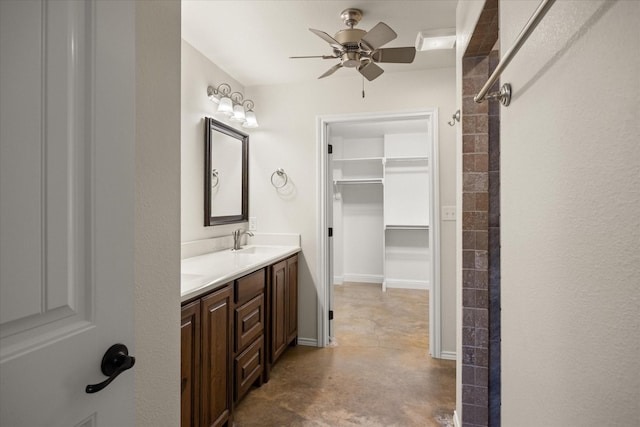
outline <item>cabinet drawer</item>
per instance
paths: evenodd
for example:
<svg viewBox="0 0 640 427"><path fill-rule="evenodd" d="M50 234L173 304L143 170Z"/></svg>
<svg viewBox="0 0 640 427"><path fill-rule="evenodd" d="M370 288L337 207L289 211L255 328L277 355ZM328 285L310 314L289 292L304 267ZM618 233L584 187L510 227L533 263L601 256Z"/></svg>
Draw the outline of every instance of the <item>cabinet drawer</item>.
<svg viewBox="0 0 640 427"><path fill-rule="evenodd" d="M241 278L236 281L235 294L235 303L242 304L248 301L255 296L264 292L265 286L265 270L262 269Z"/></svg>
<svg viewBox="0 0 640 427"><path fill-rule="evenodd" d="M245 304L235 309L235 352L241 351L244 348L256 338L262 334L264 330L264 321L265 317L264 308L264 294L260 294Z"/></svg>
<svg viewBox="0 0 640 427"><path fill-rule="evenodd" d="M257 380L261 380L264 367L264 340L261 335L255 342L248 347L245 351L235 358L235 400L237 401L244 396L251 386Z"/></svg>

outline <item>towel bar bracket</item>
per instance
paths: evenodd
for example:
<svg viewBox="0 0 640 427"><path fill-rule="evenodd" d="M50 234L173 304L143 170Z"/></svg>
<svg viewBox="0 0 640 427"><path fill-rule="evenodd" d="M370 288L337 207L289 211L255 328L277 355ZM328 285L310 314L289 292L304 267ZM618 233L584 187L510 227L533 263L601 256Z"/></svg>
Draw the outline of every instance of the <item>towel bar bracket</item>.
<svg viewBox="0 0 640 427"><path fill-rule="evenodd" d="M512 91L511 90L511 86L508 82L502 85L499 91L490 93L486 95L486 99L491 100L496 100L500 102L505 106L507 106L510 104Z"/></svg>

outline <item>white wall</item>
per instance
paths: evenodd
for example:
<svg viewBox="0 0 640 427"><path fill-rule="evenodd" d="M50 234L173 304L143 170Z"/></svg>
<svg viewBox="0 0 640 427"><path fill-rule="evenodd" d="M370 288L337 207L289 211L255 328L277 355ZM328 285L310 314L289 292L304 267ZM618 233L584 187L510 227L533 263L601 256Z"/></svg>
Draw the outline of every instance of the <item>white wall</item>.
<svg viewBox="0 0 640 427"><path fill-rule="evenodd" d="M502 426L623 426L640 425L640 306L640 109L640 55L639 42L640 1L598 1L582 2L557 1L503 75L502 82L510 82L515 92L510 106L501 110L502 358ZM500 43L503 48L509 47L539 2L500 1Z"/></svg>
<svg viewBox="0 0 640 427"><path fill-rule="evenodd" d="M180 333L179 329L180 313L180 236L179 232L180 206L180 2L172 0L136 3L136 117L135 170L136 178L135 199L135 354L137 362L133 371L135 375L136 426L177 426L180 421Z"/></svg>
<svg viewBox="0 0 640 427"><path fill-rule="evenodd" d="M244 93L244 87L214 64L197 50L183 40L181 45L182 49L181 72L181 111L182 123L180 140L182 165L181 176L181 241L184 242L226 235L231 235L232 231L240 227L247 228L247 223L204 227L204 117L215 117L216 104L209 100L207 96L207 86L216 87L222 83L226 83L230 85L233 91ZM245 133L252 134L252 129L238 128ZM249 211L253 216L253 208L250 200ZM222 122L234 126L233 122ZM250 144L250 152L254 144Z"/></svg>
<svg viewBox="0 0 640 427"><path fill-rule="evenodd" d="M329 78L310 82L247 88L248 95L256 101L256 112L259 116L261 127L252 132L250 156L250 214L258 217L258 231L301 233L303 254L300 264L300 317L299 333L302 338L316 339L317 282L314 276L316 270L317 172L316 118L321 115L332 115L365 112L388 112L433 107L439 107L439 120L441 205L455 205L455 130L445 124L456 109L454 93L455 72L453 67L426 71L385 74L375 81L367 84L366 99L361 98L361 77L350 69ZM441 225L442 251L442 304L443 316L442 347L444 351L455 351L455 223L443 221ZM270 184L269 177L279 167L286 169L294 191L286 195L279 194Z"/></svg>
<svg viewBox="0 0 640 427"><path fill-rule="evenodd" d="M382 283L383 279L383 191L381 183L372 185L341 185L342 218L337 217L334 211L334 224L341 223L340 229L343 245L340 251L336 250L336 256L341 252L343 260L343 275L345 281L377 283Z"/></svg>

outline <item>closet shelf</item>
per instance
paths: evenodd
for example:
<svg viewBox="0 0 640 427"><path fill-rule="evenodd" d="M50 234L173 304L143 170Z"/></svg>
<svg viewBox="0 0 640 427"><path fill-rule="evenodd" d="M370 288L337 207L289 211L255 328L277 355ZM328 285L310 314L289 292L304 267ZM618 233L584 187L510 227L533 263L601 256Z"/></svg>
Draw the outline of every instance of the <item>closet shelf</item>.
<svg viewBox="0 0 640 427"><path fill-rule="evenodd" d="M392 224L388 224L384 226L386 230L428 230L430 226L426 225L414 225Z"/></svg>
<svg viewBox="0 0 640 427"><path fill-rule="evenodd" d="M381 157L364 157L360 158L348 158L334 159L331 161L336 162L363 162L372 161L381 162L383 158Z"/></svg>
<svg viewBox="0 0 640 427"><path fill-rule="evenodd" d="M385 162L420 162L427 161L430 159L426 156L400 156L398 157L385 157Z"/></svg>
<svg viewBox="0 0 640 427"><path fill-rule="evenodd" d="M341 185L362 184L380 184L384 183L382 178L359 178L357 179L338 179L334 180L334 185Z"/></svg>

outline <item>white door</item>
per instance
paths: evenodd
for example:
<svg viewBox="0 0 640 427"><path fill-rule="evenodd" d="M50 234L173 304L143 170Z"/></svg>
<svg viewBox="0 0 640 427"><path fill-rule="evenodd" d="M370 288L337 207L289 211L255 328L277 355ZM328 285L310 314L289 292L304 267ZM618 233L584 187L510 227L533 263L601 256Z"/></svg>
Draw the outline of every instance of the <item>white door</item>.
<svg viewBox="0 0 640 427"><path fill-rule="evenodd" d="M133 345L134 95L135 83L134 2L55 0L0 0L0 426L78 426L132 426L134 422L133 369L123 372L105 389L92 395L85 392L86 386L106 380L99 367L104 353L112 344L123 343L135 357Z"/></svg>

